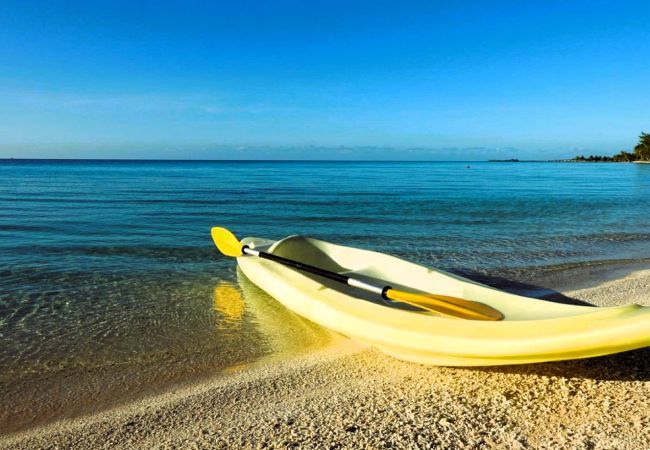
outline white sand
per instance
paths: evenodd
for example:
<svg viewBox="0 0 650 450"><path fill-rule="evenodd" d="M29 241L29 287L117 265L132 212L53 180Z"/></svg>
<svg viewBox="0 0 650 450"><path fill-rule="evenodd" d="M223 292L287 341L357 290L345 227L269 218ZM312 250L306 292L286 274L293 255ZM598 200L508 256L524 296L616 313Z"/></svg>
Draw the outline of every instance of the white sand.
<svg viewBox="0 0 650 450"><path fill-rule="evenodd" d="M264 362L248 369L193 386L91 416L61 422L0 439L0 448L328 448L429 448L440 446L447 448L587 448L650 449L650 349L594 359L532 365L473 369L430 367L401 362L343 338L334 338L327 347L289 360ZM569 296L600 305L635 303L650 305L650 271L645 270L596 287L564 293Z"/></svg>

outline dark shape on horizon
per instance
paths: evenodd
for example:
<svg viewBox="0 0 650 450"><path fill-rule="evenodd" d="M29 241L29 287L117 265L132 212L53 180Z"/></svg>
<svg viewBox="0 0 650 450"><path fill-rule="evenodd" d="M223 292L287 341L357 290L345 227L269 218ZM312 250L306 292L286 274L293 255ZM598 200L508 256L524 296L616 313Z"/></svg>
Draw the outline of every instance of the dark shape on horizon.
<svg viewBox="0 0 650 450"><path fill-rule="evenodd" d="M622 150L617 154L611 157L609 156L590 155L588 158L583 155L577 156L569 161L586 162L625 162L646 161L650 161L650 134L642 132L639 137L639 143L634 148L633 153Z"/></svg>
<svg viewBox="0 0 650 450"><path fill-rule="evenodd" d="M638 160L650 161L650 134L642 132L639 137L639 142L634 148L634 154L637 156Z"/></svg>

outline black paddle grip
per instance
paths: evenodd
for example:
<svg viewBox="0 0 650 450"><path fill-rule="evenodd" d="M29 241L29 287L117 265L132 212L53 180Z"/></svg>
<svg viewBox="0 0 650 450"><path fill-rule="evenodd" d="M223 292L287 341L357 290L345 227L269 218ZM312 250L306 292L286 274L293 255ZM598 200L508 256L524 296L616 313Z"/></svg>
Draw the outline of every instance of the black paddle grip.
<svg viewBox="0 0 650 450"><path fill-rule="evenodd" d="M259 253L259 257L277 262L284 265L303 271L307 272L340 282L346 284L347 284L350 277L334 272L329 271L313 266L289 259L283 257L260 251Z"/></svg>

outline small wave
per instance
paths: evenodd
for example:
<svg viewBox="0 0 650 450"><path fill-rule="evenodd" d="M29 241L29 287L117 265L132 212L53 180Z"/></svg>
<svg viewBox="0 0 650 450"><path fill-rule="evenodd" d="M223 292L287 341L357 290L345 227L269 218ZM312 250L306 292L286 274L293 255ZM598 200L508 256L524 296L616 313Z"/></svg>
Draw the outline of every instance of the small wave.
<svg viewBox="0 0 650 450"><path fill-rule="evenodd" d="M621 242L644 241L650 241L650 234L646 233L602 233L598 234L594 234L575 236L569 238L579 241L596 242Z"/></svg>
<svg viewBox="0 0 650 450"><path fill-rule="evenodd" d="M21 231L36 232L51 231L51 227L40 226L36 225L32 225L10 224L5 225L0 225L0 231Z"/></svg>
<svg viewBox="0 0 650 450"><path fill-rule="evenodd" d="M94 256L120 256L141 257L164 260L185 261L204 261L212 259L218 252L216 248L208 247L168 247L146 246L69 246L65 247L32 245L30 246L20 246L12 247L10 251L15 252L37 254L83 255Z"/></svg>

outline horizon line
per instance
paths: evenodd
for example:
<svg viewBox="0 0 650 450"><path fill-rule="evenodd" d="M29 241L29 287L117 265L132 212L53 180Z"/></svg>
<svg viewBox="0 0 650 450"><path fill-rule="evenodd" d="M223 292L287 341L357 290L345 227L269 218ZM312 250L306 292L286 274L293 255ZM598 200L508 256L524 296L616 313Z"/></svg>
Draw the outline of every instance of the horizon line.
<svg viewBox="0 0 650 450"><path fill-rule="evenodd" d="M402 160L398 159L179 159L167 158L163 159L135 158L26 158L0 157L0 162L11 161L77 161L100 162L460 162L465 163L488 162L547 162L562 161L566 159L518 159L514 160L506 159L457 160L406 159Z"/></svg>

